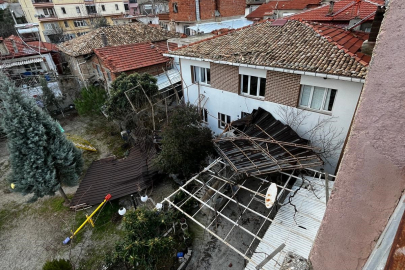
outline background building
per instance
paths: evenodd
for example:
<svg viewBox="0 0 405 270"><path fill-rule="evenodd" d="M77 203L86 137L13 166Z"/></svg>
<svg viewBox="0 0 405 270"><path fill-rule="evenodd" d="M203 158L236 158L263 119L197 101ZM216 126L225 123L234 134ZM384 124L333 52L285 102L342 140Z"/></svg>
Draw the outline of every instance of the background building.
<svg viewBox="0 0 405 270"><path fill-rule="evenodd" d="M126 11L123 0L98 0L92 1L74 0L70 1L62 0L20 0L21 5L26 17L27 21L31 23L39 23L39 33L42 41L57 43L63 41L71 39L75 37L80 36L88 32L92 29L107 25L114 25L112 18L123 17Z"/></svg>

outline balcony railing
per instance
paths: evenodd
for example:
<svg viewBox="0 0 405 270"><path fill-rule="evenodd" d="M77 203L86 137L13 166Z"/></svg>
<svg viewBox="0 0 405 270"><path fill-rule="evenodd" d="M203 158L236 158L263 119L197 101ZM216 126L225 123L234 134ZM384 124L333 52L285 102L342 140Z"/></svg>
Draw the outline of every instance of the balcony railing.
<svg viewBox="0 0 405 270"><path fill-rule="evenodd" d="M38 20L41 21L45 21L55 19L59 18L54 14L50 15L48 15L40 14L38 17Z"/></svg>
<svg viewBox="0 0 405 270"><path fill-rule="evenodd" d="M57 78L55 74L53 73L47 73L49 74L41 75L11 75L10 77L17 87L21 87L25 88L30 87L28 88L36 87L40 86L40 78L43 77L49 82L55 82Z"/></svg>
<svg viewBox="0 0 405 270"><path fill-rule="evenodd" d="M34 4L49 3L53 3L52 0L32 0L33 5Z"/></svg>

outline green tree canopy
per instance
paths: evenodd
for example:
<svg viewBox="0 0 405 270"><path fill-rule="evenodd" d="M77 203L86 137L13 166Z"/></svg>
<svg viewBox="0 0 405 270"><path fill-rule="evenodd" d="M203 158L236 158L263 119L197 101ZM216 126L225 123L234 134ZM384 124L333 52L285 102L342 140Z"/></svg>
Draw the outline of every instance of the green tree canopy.
<svg viewBox="0 0 405 270"><path fill-rule="evenodd" d="M137 110L138 110L146 105L148 101L142 89L143 88L146 94L153 101L153 96L158 93L158 88L156 84L157 80L156 78L149 74L145 73L140 74L136 73L129 75L123 73L112 83L110 91L110 96L105 104L106 112L111 119L124 120L129 113L134 112L125 94L126 91L128 97ZM140 84L143 87L139 87Z"/></svg>
<svg viewBox="0 0 405 270"><path fill-rule="evenodd" d="M12 172L10 180L15 186L15 190L24 194L34 194L32 201L40 197L47 195L53 195L58 189L67 202L67 198L61 186L62 184L70 186L76 184L81 172L83 164L80 150L75 147L72 142L68 141L62 133L58 123L53 120L50 116L39 108L32 99L25 97L21 90L17 88L2 74L0 74L0 100L1 98L5 109L3 115L3 127L8 139L8 146L10 153L10 160Z"/></svg>
<svg viewBox="0 0 405 270"><path fill-rule="evenodd" d="M166 173L170 173L181 174L186 177L193 173L198 172L208 155L214 153L213 143L212 141L213 137L212 132L209 128L201 125L200 120L200 116L196 106L188 104L186 105L176 107L169 119L169 124L162 130L162 149L155 161L158 167Z"/></svg>
<svg viewBox="0 0 405 270"><path fill-rule="evenodd" d="M116 245L115 251L111 257L107 259L107 265L114 268L117 264L124 263L128 269L147 270L152 270L159 269L159 266L165 265L169 259L174 255L176 243L172 236L168 236L164 237L163 235L173 224L175 217L173 212L159 212L156 210L149 210L143 207L133 211L129 211L125 214L124 221L124 237L122 241Z"/></svg>
<svg viewBox="0 0 405 270"><path fill-rule="evenodd" d="M93 86L91 86L82 89L80 93L80 97L74 101L75 106L79 114L83 116L86 115L101 115L102 107L106 101L107 95L105 90L101 88Z"/></svg>
<svg viewBox="0 0 405 270"><path fill-rule="evenodd" d="M15 24L13 19L9 8L3 9L5 10L0 9L0 37L1 37L5 38L10 36L11 35L15 35L17 34L15 28L14 29L14 24Z"/></svg>
<svg viewBox="0 0 405 270"><path fill-rule="evenodd" d="M41 80L40 81L42 92L42 99L44 103L45 108L49 111L48 112L50 111L50 107L54 106L59 110L61 110L59 102L55 95L53 91L49 88L47 80L43 77L39 79Z"/></svg>

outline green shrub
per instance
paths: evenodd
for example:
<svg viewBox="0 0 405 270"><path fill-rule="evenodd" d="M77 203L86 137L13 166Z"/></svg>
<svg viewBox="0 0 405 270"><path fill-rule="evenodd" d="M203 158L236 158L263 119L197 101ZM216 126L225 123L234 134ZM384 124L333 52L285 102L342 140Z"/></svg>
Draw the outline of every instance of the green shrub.
<svg viewBox="0 0 405 270"><path fill-rule="evenodd" d="M107 95L104 89L93 86L86 87L81 90L80 98L76 99L74 102L76 108L79 114L83 116L88 115L101 115L101 109L107 99Z"/></svg>
<svg viewBox="0 0 405 270"><path fill-rule="evenodd" d="M47 261L43 267L43 270L71 270L73 269L71 264L69 260L61 259L57 260Z"/></svg>

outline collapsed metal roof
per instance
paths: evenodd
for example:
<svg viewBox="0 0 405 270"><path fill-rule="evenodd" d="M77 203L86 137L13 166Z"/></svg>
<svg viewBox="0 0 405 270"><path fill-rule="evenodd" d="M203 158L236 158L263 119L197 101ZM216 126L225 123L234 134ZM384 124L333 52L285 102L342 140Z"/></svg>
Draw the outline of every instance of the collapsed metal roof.
<svg viewBox="0 0 405 270"><path fill-rule="evenodd" d="M156 152L152 147L150 151L143 151L139 145L130 150L128 157L121 159L117 159L113 157L98 160L93 162L88 169L84 177L80 183L79 187L71 202L71 208L78 209L98 204L102 201L106 194L111 194L113 199L117 199L142 190L152 185L153 178L157 172L152 169L152 159Z"/></svg>
<svg viewBox="0 0 405 270"><path fill-rule="evenodd" d="M232 168L236 173L244 173L250 176L272 173L273 172L312 167L323 165L323 162L315 152L315 147L308 145L309 141L300 137L291 127L282 123L274 118L273 115L260 107L252 112L252 114L236 121L232 122L221 136L214 140L214 144L219 154Z"/></svg>

